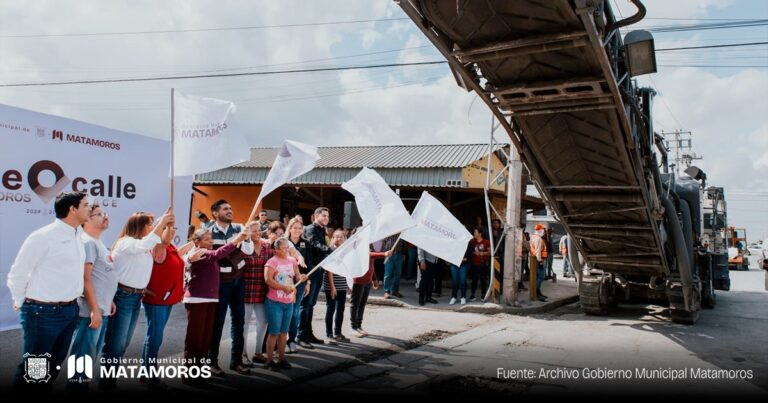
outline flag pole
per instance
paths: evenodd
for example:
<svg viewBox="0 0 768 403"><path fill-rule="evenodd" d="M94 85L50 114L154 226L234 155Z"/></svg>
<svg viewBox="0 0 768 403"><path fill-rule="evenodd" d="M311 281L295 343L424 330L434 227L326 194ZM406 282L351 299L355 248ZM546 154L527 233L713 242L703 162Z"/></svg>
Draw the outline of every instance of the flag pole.
<svg viewBox="0 0 768 403"><path fill-rule="evenodd" d="M308 279L316 270L318 270L327 258L327 255L325 260L324 258L321 262L314 266L312 270L310 270L306 275ZM358 228L358 231L360 231L369 225L369 224L362 225L364 226ZM300 281L294 284L294 288L301 284L304 281Z"/></svg>
<svg viewBox="0 0 768 403"><path fill-rule="evenodd" d="M173 87L171 90L171 131L170 154L170 176L171 174L170 183L170 203L171 211L173 211L174 205L174 195L175 175L174 171L175 135L175 105L174 107L175 90Z"/></svg>
<svg viewBox="0 0 768 403"><path fill-rule="evenodd" d="M259 199L261 195L259 195L258 197L257 195L257 200L248 218L245 222L247 223L252 221L255 219L257 212L259 204L259 203L261 200Z"/></svg>
<svg viewBox="0 0 768 403"><path fill-rule="evenodd" d="M323 262L319 263L315 266L314 266L312 270L310 270L306 275L308 279L313 273L319 269L322 263ZM295 284L294 285L293 287L295 288L303 282L301 279L300 281Z"/></svg>

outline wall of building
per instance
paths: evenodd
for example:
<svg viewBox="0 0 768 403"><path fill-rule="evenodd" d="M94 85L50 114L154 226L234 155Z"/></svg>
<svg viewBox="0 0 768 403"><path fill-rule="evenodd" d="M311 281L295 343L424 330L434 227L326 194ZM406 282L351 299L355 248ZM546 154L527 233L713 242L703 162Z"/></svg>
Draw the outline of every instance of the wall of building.
<svg viewBox="0 0 768 403"><path fill-rule="evenodd" d="M468 184L468 188L481 189L485 188L488 166L488 155L463 168L462 173L463 178ZM506 188L507 176L506 172L499 177L497 181L491 183L491 189L504 192ZM491 163L491 172L493 176L505 167L504 165L498 157L494 153Z"/></svg>
<svg viewBox="0 0 768 403"><path fill-rule="evenodd" d="M214 202L220 199L225 199L230 203L233 209L233 221L239 223L244 223L251 211L261 189L261 185L194 185L201 192L193 192L191 209L192 213L191 224L198 226L201 222L196 218L195 214L198 210L204 213L210 218L212 218L210 207ZM276 191L267 196L263 201L261 207L266 209L275 211L273 218L277 218L280 210L280 192Z"/></svg>

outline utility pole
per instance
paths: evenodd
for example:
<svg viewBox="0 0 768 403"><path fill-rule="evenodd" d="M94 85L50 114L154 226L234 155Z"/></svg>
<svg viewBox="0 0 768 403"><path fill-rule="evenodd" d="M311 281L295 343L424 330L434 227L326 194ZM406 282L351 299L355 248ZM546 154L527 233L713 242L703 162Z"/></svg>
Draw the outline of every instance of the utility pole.
<svg viewBox="0 0 768 403"><path fill-rule="evenodd" d="M662 132L662 134L665 138L665 144L668 150L674 150L674 156L675 175L679 176L681 164L685 164L685 168L689 167L694 160L701 160L703 157L691 151L692 147L692 132L677 130L673 132Z"/></svg>
<svg viewBox="0 0 768 403"><path fill-rule="evenodd" d="M505 243L503 282L502 287L502 301L508 305L517 306L518 290L518 283L521 277L521 266L522 260L520 256L522 237L522 229L520 228L521 214L522 161L516 148L511 145L509 155L508 168L507 201L505 226L507 233Z"/></svg>
<svg viewBox="0 0 768 403"><path fill-rule="evenodd" d="M488 156L486 183L484 192L486 215L488 225L491 248L490 286L485 295L485 300L517 306L517 286L520 276L519 244L522 238L522 231L520 227L522 164L519 153L514 146L499 144L494 137L494 132L499 126L492 117ZM504 212L499 212L491 201L491 185L503 183L505 173L507 176L506 208ZM502 154L507 164L497 172L492 172L492 156L497 153ZM496 271L496 252L503 243L504 248L502 271ZM492 219L497 219L503 223L500 239L494 238Z"/></svg>

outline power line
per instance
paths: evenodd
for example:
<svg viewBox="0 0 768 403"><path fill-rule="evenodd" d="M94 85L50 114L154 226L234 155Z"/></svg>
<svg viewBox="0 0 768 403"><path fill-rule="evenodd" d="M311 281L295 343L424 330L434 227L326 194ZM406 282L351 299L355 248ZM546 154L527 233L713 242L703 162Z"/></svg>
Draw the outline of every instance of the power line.
<svg viewBox="0 0 768 403"><path fill-rule="evenodd" d="M297 28L318 26L355 24L377 22L390 22L408 20L405 16L398 18L369 19L355 20L329 21L322 22L285 24L248 26L178 29L134 31L102 32L89 32L54 34L8 34L0 35L0 38L55 38L78 37L113 36L148 35L179 33L212 32L253 30L287 28ZM641 28L654 32L678 32L698 30L737 28L768 25L768 19L724 19L702 18L645 18L645 20L684 20L721 21L725 22L702 24L646 26ZM620 8L616 7L617 11L621 14Z"/></svg>
<svg viewBox="0 0 768 403"><path fill-rule="evenodd" d="M705 65L701 64L697 65L693 64L659 64L658 67L679 67L702 68L768 68L768 65Z"/></svg>
<svg viewBox="0 0 768 403"><path fill-rule="evenodd" d="M278 96L269 96L257 98L234 98L230 100L238 105L250 105L268 103L279 103L299 101L341 96L404 87L421 84L428 84L430 81L441 78L441 76L435 76L417 80L407 81L395 84L391 84L382 86L371 86L358 88L344 89L326 89L321 92L309 96L305 95L295 95L289 94ZM168 105L157 106L153 105L149 106L145 104L137 105L106 105L101 104L95 104L76 106L80 109L112 111L129 111L149 110L153 111L160 110L167 110ZM68 103L64 105L72 106L73 104Z"/></svg>
<svg viewBox="0 0 768 403"><path fill-rule="evenodd" d="M671 51L687 50L694 49L702 49L721 48L734 47L751 46L768 45L768 41L766 42L761 42L739 43L713 45L699 46L689 47L667 48L655 49L656 52Z"/></svg>
<svg viewBox="0 0 768 403"><path fill-rule="evenodd" d="M688 20L693 21L752 21L755 19L739 18L684 18L662 17L646 17L642 20L675 20L684 21Z"/></svg>
<svg viewBox="0 0 768 403"><path fill-rule="evenodd" d="M680 122L676 117L667 103L664 96L659 97L661 98L662 102L668 111L669 111L670 115L675 121L678 125L678 128L682 128L683 126ZM656 88L658 87L653 80L652 76L650 74L648 77L657 93L659 92Z"/></svg>
<svg viewBox="0 0 768 403"><path fill-rule="evenodd" d="M115 36L136 35L145 35L175 33L204 32L250 30L283 28L291 28L315 26L353 24L375 22L387 22L394 21L407 20L410 18L403 17L399 18L372 19L362 20L357 20L335 21L308 23L285 24L275 25L248 26L234 27L205 28L191 29L163 30L139 31L107 32L83 33L55 34L37 34L15 35L0 35L0 38L42 38L67 37Z"/></svg>
<svg viewBox="0 0 768 403"><path fill-rule="evenodd" d="M84 84L118 83L125 82L155 81L206 78L236 77L245 76L270 75L321 72L354 70L414 66L426 65L447 64L447 61L427 61L429 62L397 63L370 65L348 66L335 67L269 71L236 73L206 74L179 76L147 77L139 78L112 79L69 81L0 84L0 87L18 87L41 86Z"/></svg>
<svg viewBox="0 0 768 403"><path fill-rule="evenodd" d="M0 84L0 87L20 87L41 86L108 83L152 81L206 78L248 76L284 74L317 72L351 70L423 65L446 64L446 61L428 61L430 62L408 63L398 63L354 66L329 67L289 70L212 74L200 74L177 76L142 77L115 79L83 80L60 81L29 83L12 83ZM690 47L668 48L656 49L658 52L732 47L745 46L768 45L768 42L752 42L750 43L738 43L702 46ZM765 66L761 65L665 65L671 67L750 67L761 68ZM392 52L393 50L381 52Z"/></svg>
<svg viewBox="0 0 768 403"><path fill-rule="evenodd" d="M764 26L768 25L768 19L756 19L754 20L719 23L696 24L682 25L659 25L655 26L651 25L637 27L637 29L644 29L650 32L660 33L681 32L720 29L728 29L752 27Z"/></svg>

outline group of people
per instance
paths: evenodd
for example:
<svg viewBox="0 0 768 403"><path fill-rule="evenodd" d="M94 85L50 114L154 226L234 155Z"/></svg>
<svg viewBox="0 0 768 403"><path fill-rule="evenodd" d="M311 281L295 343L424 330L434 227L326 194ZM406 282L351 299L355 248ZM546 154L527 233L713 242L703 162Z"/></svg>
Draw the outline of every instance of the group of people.
<svg viewBox="0 0 768 403"><path fill-rule="evenodd" d="M176 234L176 220L170 207L159 219L144 211L132 214L109 249L101 238L110 225L109 214L97 205L89 205L87 195L80 192L60 193L55 202L56 221L31 233L22 245L7 280L16 308L20 312L25 357L50 354L51 375L54 380L66 355L89 356L107 366L120 366L143 308L147 325L141 356L142 366L156 366L164 332L174 305L183 302L188 320L183 355L188 366L208 365L213 376L226 376L219 364L219 349L226 320L229 314L231 345L229 369L246 376L256 364L275 371L292 368L285 355L322 345L349 342L342 330L347 298L350 302L350 325L356 337L368 336L363 326L365 308L371 289L383 284L384 298L403 297L399 288L403 265L415 264L419 305L439 303L434 297L440 296L444 261L425 250L400 240L397 234L371 245L368 271L348 284L344 277L323 270L319 263L349 238L349 230L329 229L329 209L319 206L312 215L312 223L305 226L301 216L269 221L264 210L257 220L242 225L233 222L233 207L225 200L217 200L211 207L212 220L197 212L202 224L189 232L189 242L177 248L172 242ZM472 302L486 291L491 259L491 247L486 228L477 225L459 266L451 263L451 304L467 304L467 288ZM530 242L523 242L537 262L539 297L540 288L553 252L542 227L538 226ZM313 311L322 290L326 298L325 338L316 337L312 324ZM168 388L160 378L141 379L149 388ZM15 384L25 386L25 361L18 366ZM101 378L98 387L109 390L115 387L116 379ZM68 382L67 389L87 391L88 382ZM492 223L495 238L501 236L501 222ZM255 341L248 343L251 324L255 324ZM185 383L205 382L205 378L184 378ZM376 268L383 259L383 276L376 274Z"/></svg>
<svg viewBox="0 0 768 403"><path fill-rule="evenodd" d="M536 291L537 299L541 301L546 301L547 297L541 292L541 284L546 280L551 280L556 283L556 276L553 265L555 251L554 232L553 228L547 228L542 224L536 224L534 228L534 234L530 237L528 232L524 232L523 251L523 278L526 278L526 269L529 267L527 259L532 259L536 272ZM563 258L563 276L566 278L574 277L575 273L570 263L569 254L569 245L570 239L568 235L560 237L559 246L559 251ZM522 280L520 285L522 288Z"/></svg>
<svg viewBox="0 0 768 403"><path fill-rule="evenodd" d="M372 252L368 272L355 280L350 291L345 278L323 270L318 264L347 239L348 233L339 229L326 236L329 212L325 207L318 207L312 216L313 223L305 226L300 215L284 221L268 222L263 211L258 220L241 225L233 222L233 207L225 200L216 201L211 207L212 218L190 233L188 243L177 248L172 242L176 233L176 222L171 207L158 219L146 212L133 213L109 248L100 237L110 227L109 214L97 205L90 205L86 194L79 191L59 194L54 203L56 220L27 236L7 276L15 307L20 313L23 336L23 360L18 366L14 384L20 388L29 387L50 388L67 356L88 357L107 366L119 366L132 339L142 306L147 325L141 356L141 366L156 366L165 328L174 305L184 303L187 325L183 354L187 366L196 367L207 365L214 376L226 376L219 364L219 349L226 319L229 312L231 345L230 370L247 375L255 364L274 371L292 368L285 355L326 343L349 342L342 332L347 292L351 293L350 321L354 332L361 337L369 335L362 327L365 308L371 287L377 287L373 261L393 256L391 251ZM51 381L42 383L28 382L28 358L48 357ZM312 325L313 312L321 290L326 294L326 338L316 338ZM71 378L65 387L72 392L87 392L89 382ZM167 385L160 379L149 377L141 381L150 388L167 389ZM98 388L108 391L116 386L116 378L100 378ZM256 343L247 344L251 322L255 324ZM206 382L205 378L182 378L185 383Z"/></svg>
<svg viewBox="0 0 768 403"><path fill-rule="evenodd" d="M183 291L184 251L176 249L172 242L175 235L175 218L170 208L157 220L150 213L138 212L131 215L109 250L100 237L110 224L108 213L98 206L89 204L86 194L81 192L60 193L54 204L55 221L31 233L23 243L9 273L7 283L12 295L14 309L19 310L23 335L23 354L25 359L48 357L51 380L55 379L68 352L80 356L90 356L95 362L101 354L107 364L113 366L120 362L131 340L143 304L147 327L141 354L144 366L154 366L162 343L164 330L173 306L181 300ZM28 383L25 379L28 370L24 359L18 366L14 382L17 387L34 386L48 388L52 382ZM88 382L68 382L67 388L75 391L87 389ZM159 379L142 379L151 387L166 387ZM114 379L101 379L100 387L107 389L114 387Z"/></svg>

